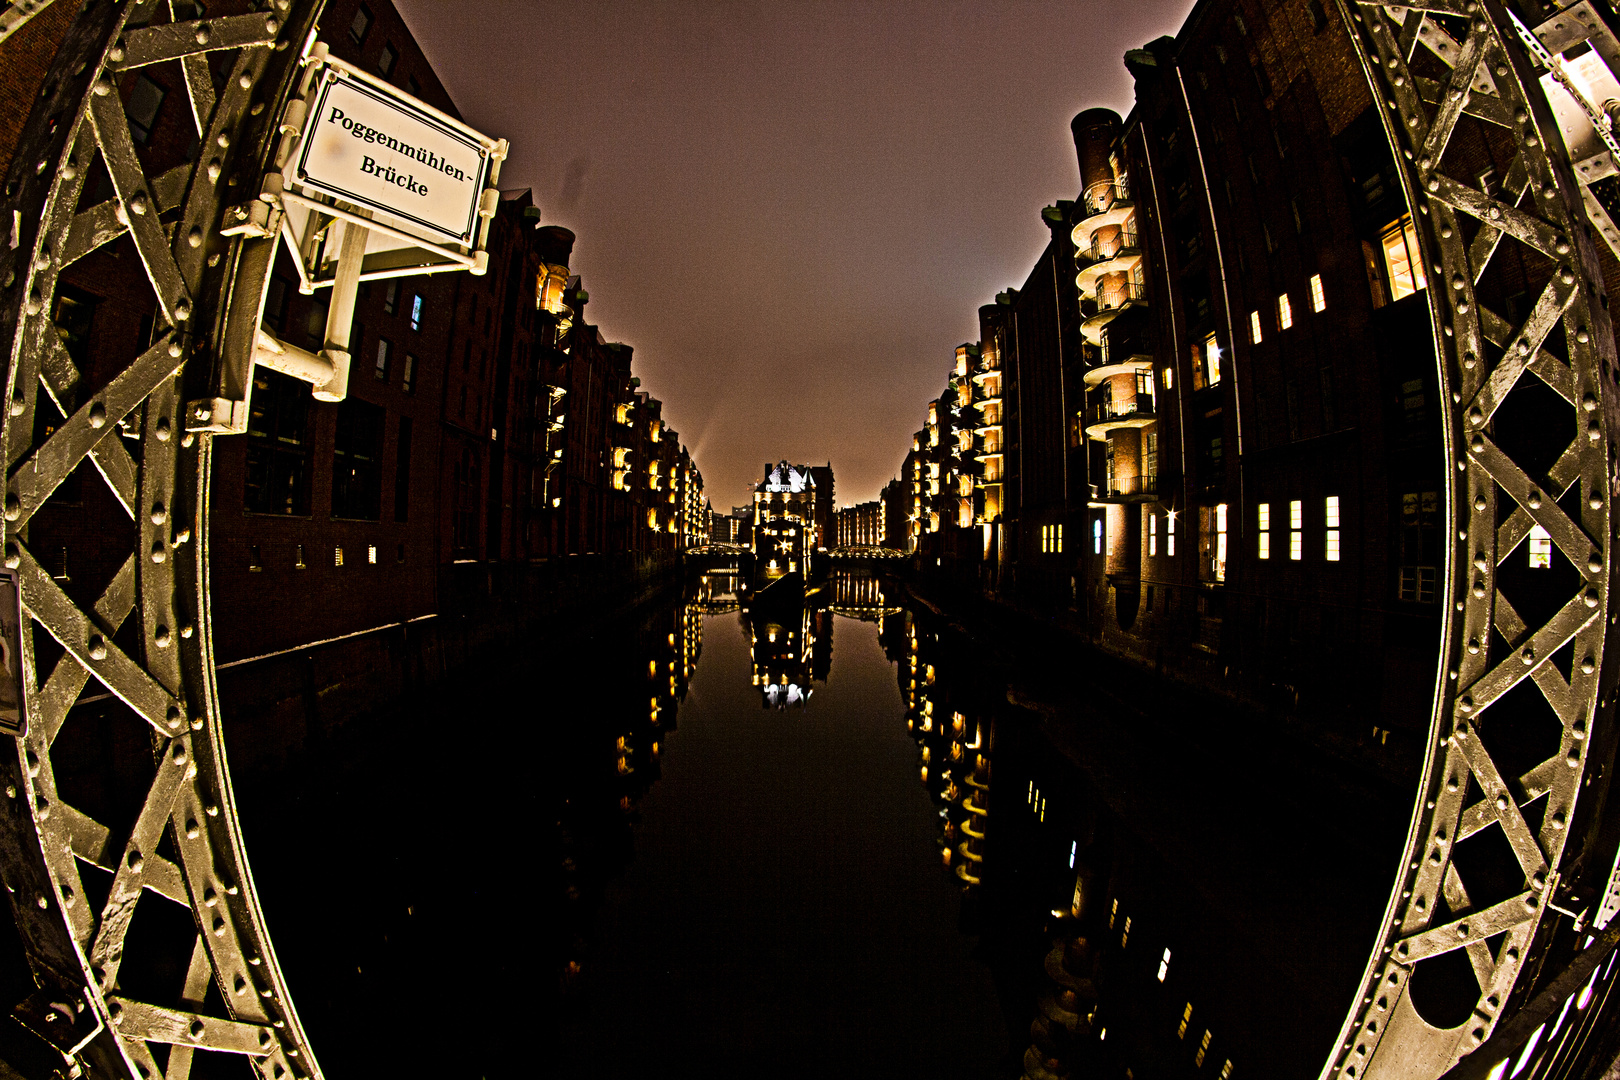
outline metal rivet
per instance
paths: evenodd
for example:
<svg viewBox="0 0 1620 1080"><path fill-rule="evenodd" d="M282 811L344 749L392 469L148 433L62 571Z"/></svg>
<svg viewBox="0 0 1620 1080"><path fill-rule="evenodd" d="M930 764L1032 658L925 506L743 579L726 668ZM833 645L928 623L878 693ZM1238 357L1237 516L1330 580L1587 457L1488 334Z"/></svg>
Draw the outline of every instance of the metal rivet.
<svg viewBox="0 0 1620 1080"><path fill-rule="evenodd" d="M156 423L155 428L155 433L159 442L167 442L170 438L172 433L170 423L167 417L160 417Z"/></svg>
<svg viewBox="0 0 1620 1080"><path fill-rule="evenodd" d="M162 541L156 541L152 546L150 557L152 562L156 564L161 564L166 561L167 555L164 545Z"/></svg>
<svg viewBox="0 0 1620 1080"><path fill-rule="evenodd" d="M155 502L150 515L150 519L154 525L161 525L165 523L167 519L167 510L163 503L159 502Z"/></svg>
<svg viewBox="0 0 1620 1080"><path fill-rule="evenodd" d="M126 859L126 863L130 870L137 873L142 871L144 863L144 858L141 852L135 849L131 849L127 854Z"/></svg>
<svg viewBox="0 0 1620 1080"><path fill-rule="evenodd" d="M93 660L104 660L109 653L105 639L99 635L91 635L88 644L88 653Z"/></svg>
<svg viewBox="0 0 1620 1080"><path fill-rule="evenodd" d="M200 827L197 821L193 818L188 818L185 827L185 834L188 839L197 839L200 835Z"/></svg>
<svg viewBox="0 0 1620 1080"><path fill-rule="evenodd" d="M169 629L166 626L160 625L155 628L154 635L154 641L159 648L167 648L171 642L171 637Z"/></svg>

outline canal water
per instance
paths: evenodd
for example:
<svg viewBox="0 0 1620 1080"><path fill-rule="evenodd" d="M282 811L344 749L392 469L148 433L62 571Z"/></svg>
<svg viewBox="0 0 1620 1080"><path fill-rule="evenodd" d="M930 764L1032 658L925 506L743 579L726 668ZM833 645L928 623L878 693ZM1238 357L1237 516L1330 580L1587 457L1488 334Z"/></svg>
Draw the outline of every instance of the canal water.
<svg viewBox="0 0 1620 1080"><path fill-rule="evenodd" d="M1327 1055L1375 932L1407 809L1264 732L1221 730L1193 708L1138 715L1087 689L1088 672L1056 643L977 636L908 601L892 581L840 573L805 603L752 611L738 601L734 575L713 574L615 624L523 644L457 684L335 735L300 769L306 780L242 791L244 822L271 928L307 1029L328 1076L372 1075L388 1067L438 1077L853 1076L1311 1077Z"/></svg>

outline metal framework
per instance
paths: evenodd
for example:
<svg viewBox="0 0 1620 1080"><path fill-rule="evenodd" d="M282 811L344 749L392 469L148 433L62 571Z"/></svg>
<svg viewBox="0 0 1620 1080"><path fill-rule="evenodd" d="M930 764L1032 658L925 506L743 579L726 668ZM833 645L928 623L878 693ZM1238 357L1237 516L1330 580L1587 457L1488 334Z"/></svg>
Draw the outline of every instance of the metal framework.
<svg viewBox="0 0 1620 1080"><path fill-rule="evenodd" d="M282 136L277 127L321 0L269 0L251 14L180 22L168 0L88 0L53 61L0 196L0 332L8 357L0 441L5 449L4 558L21 595L20 665L25 728L0 759L0 870L39 992L16 1011L22 1022L63 1055L66 1075L184 1080L199 1049L243 1055L265 1079L319 1076L271 945L243 844L226 758L211 650L208 531L211 438L205 408L186 405L212 399L231 312L257 308L275 241L221 231L228 214L253 197ZM149 348L117 364L97 386L69 357L53 322L59 277L67 266L128 233L152 289L154 328ZM61 798L52 750L74 739L69 713L93 677L150 729L150 759L106 764L141 770L150 786L131 826L95 820ZM128 519L107 524L107 535L130 537L130 555L94 604L75 604L29 548L29 521L85 461L105 483ZM136 150L120 88L135 67L178 64L199 139L193 161L160 175L148 175ZM194 925L188 957L125 951L132 923L150 905L179 905ZM132 1000L121 987L184 970L168 1001ZM101 166L111 179L112 199L82 207L87 177ZM42 391L66 419L54 428L35 422ZM25 3L0 28L0 39L45 4ZM61 655L47 671L35 643L54 638ZM150 964L157 975L137 981L130 963Z"/></svg>
<svg viewBox="0 0 1620 1080"><path fill-rule="evenodd" d="M1537 65L1513 15L1494 0L1423 0L1419 4L1342 3L1416 221L1436 350L1447 464L1446 514L1450 529L1442 598L1444 605L1429 742L1403 857L1365 977L1322 1077L1435 1077L1447 1071L1580 955L1584 926L1594 916L1591 882L1609 872L1614 851L1601 849L1597 832L1612 751L1616 660L1605 653L1605 628L1617 620L1610 590L1617 398L1615 341L1588 207L1596 202L1573 168ZM1550 617L1529 626L1503 589L1507 559L1525 559L1532 530L1571 571ZM1537 459L1501 424L1526 397L1545 413L1548 388L1560 398L1556 461ZM1423 1015L1434 974L1461 951L1474 984L1443 1022ZM1456 852L1478 837L1509 853L1488 877ZM1485 145L1512 153L1512 165L1495 191L1478 178ZM1505 296L1531 297L1518 324L1503 316Z"/></svg>

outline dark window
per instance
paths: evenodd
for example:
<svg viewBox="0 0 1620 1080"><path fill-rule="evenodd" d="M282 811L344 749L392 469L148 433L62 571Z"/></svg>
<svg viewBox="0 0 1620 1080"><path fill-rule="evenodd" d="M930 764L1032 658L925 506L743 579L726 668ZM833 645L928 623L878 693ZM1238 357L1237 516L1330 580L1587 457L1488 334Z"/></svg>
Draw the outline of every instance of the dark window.
<svg viewBox="0 0 1620 1080"><path fill-rule="evenodd" d="M137 76L126 110L132 134L136 142L143 143L148 141L166 96L165 89L142 73Z"/></svg>
<svg viewBox="0 0 1620 1080"><path fill-rule="evenodd" d="M458 417L462 419L466 418L467 396L467 385L462 385L460 389L460 397L459 402Z"/></svg>
<svg viewBox="0 0 1620 1080"><path fill-rule="evenodd" d="M1224 46L1217 44L1214 51L1219 62L1224 65L1227 61L1228 55Z"/></svg>
<svg viewBox="0 0 1620 1080"><path fill-rule="evenodd" d="M391 76L397 63L398 55L392 44L386 44L379 55L378 66L380 72L385 76Z"/></svg>
<svg viewBox="0 0 1620 1080"><path fill-rule="evenodd" d="M1320 371L1321 405L1324 431L1331 431L1337 428L1335 381L1332 369L1324 367Z"/></svg>
<svg viewBox="0 0 1620 1080"><path fill-rule="evenodd" d="M470 371L470 361L472 346L470 337L465 343L463 362L463 371Z"/></svg>
<svg viewBox="0 0 1620 1080"><path fill-rule="evenodd" d="M69 356L82 372L88 361L88 347L97 298L69 286L59 285L53 318L59 336Z"/></svg>
<svg viewBox="0 0 1620 1080"><path fill-rule="evenodd" d="M278 275L271 277L267 291L261 323L274 334L282 335L287 311L289 293L287 281Z"/></svg>
<svg viewBox="0 0 1620 1080"><path fill-rule="evenodd" d="M420 294L416 294L412 296L410 322L410 327L413 331L420 330L423 301Z"/></svg>
<svg viewBox="0 0 1620 1080"><path fill-rule="evenodd" d="M1247 36L1248 32L1246 23L1240 11L1234 11L1233 18L1234 25L1241 36Z"/></svg>
<svg viewBox="0 0 1620 1080"><path fill-rule="evenodd" d="M1257 62L1251 65L1251 67L1257 88L1262 97L1270 97L1272 93L1269 77L1262 64Z"/></svg>
<svg viewBox="0 0 1620 1080"><path fill-rule="evenodd" d="M408 496L410 484L411 451L412 437L412 418L402 416L399 422L396 463L394 503L394 521L399 522L408 522Z"/></svg>
<svg viewBox="0 0 1620 1080"><path fill-rule="evenodd" d="M331 295L324 290L311 301L306 320L306 336L313 341L316 349L324 348L326 327ZM357 343L359 339L358 333L352 335L352 340Z"/></svg>
<svg viewBox="0 0 1620 1080"><path fill-rule="evenodd" d="M396 314L399 286L397 279L388 282L385 288L383 304L383 310L385 314L392 315Z"/></svg>
<svg viewBox="0 0 1620 1080"><path fill-rule="evenodd" d="M407 78L407 90L413 96L420 97L422 92L420 84L414 76Z"/></svg>
<svg viewBox="0 0 1620 1080"><path fill-rule="evenodd" d="M479 480L479 469L469 448L463 451L463 460L454 466L452 522L453 526L452 546L455 554L465 556L474 554L476 543L476 526Z"/></svg>
<svg viewBox="0 0 1620 1080"><path fill-rule="evenodd" d="M1271 131L1275 147L1279 158L1286 158L1286 147L1281 134L1280 128L1273 119L1271 126Z"/></svg>
<svg viewBox="0 0 1620 1080"><path fill-rule="evenodd" d="M349 28L349 36L354 44L359 45L363 43L373 23L373 17L366 5L362 4L358 8Z"/></svg>
<svg viewBox="0 0 1620 1080"><path fill-rule="evenodd" d="M302 516L309 514L309 481L312 450L309 427L310 393L308 385L292 377L261 367L254 370L254 389L249 416L243 508L246 512Z"/></svg>
<svg viewBox="0 0 1620 1080"><path fill-rule="evenodd" d="M1298 199L1294 198L1290 202L1293 220L1296 232L1302 234L1305 229L1302 213Z"/></svg>
<svg viewBox="0 0 1620 1080"><path fill-rule="evenodd" d="M1328 19L1326 12L1320 0L1307 0L1307 11L1313 27L1314 32L1319 33L1327 27Z"/></svg>
<svg viewBox="0 0 1620 1080"><path fill-rule="evenodd" d="M407 353L402 376L402 388L404 392L409 393L413 392L417 358L412 354Z"/></svg>
<svg viewBox="0 0 1620 1080"><path fill-rule="evenodd" d="M379 338L377 344L374 374L377 380L386 382L389 377L389 372L391 349L391 344L387 339Z"/></svg>
<svg viewBox="0 0 1620 1080"><path fill-rule="evenodd" d="M357 399L351 396L339 404L334 444L332 514L334 518L375 521L380 519L381 457L383 442L384 410L380 407Z"/></svg>
<svg viewBox="0 0 1620 1080"><path fill-rule="evenodd" d="M1439 543L1439 493L1434 491L1404 493L1401 498L1397 588L1397 595L1400 600L1416 603L1433 603L1436 599L1437 572L1443 557Z"/></svg>

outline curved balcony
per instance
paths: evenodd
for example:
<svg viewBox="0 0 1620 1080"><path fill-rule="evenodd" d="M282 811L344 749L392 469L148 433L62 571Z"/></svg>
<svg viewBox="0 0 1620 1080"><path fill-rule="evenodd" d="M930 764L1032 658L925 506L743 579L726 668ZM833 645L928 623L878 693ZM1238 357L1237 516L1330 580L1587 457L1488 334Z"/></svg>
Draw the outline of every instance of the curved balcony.
<svg viewBox="0 0 1620 1080"><path fill-rule="evenodd" d="M1101 485L1092 485L1091 505L1102 505L1110 503L1138 503L1154 501L1157 496L1157 477L1151 473L1142 475L1110 478Z"/></svg>
<svg viewBox="0 0 1620 1080"><path fill-rule="evenodd" d="M1140 283L1128 281L1116 300L1106 303L1100 296L1095 298L1099 310L1083 320L1080 327L1082 334L1089 344L1102 346L1102 330L1126 309L1147 304L1145 285Z"/></svg>
<svg viewBox="0 0 1620 1080"><path fill-rule="evenodd" d="M1100 277L1116 273L1127 273L1136 268L1142 262L1142 253L1132 236L1113 254L1099 257L1082 268L1076 278L1076 285L1081 293L1090 293L1095 291Z"/></svg>
<svg viewBox="0 0 1620 1080"><path fill-rule="evenodd" d="M1156 422L1153 399L1149 397L1140 397L1128 402L1111 402L1094 406L1088 412L1090 422L1086 429L1086 436L1097 441L1105 441L1109 432L1123 428L1144 428Z"/></svg>
<svg viewBox="0 0 1620 1080"><path fill-rule="evenodd" d="M1072 230L1071 237L1076 248L1082 251L1089 249L1096 231L1105 227L1124 224L1133 214L1135 206L1128 191L1112 181L1102 181L1087 188L1083 197L1085 215Z"/></svg>
<svg viewBox="0 0 1620 1080"><path fill-rule="evenodd" d="M1153 356L1145 354L1137 354L1128 357L1122 361L1104 362L1086 370L1083 375L1084 385L1088 388L1094 388L1113 376L1153 370Z"/></svg>

